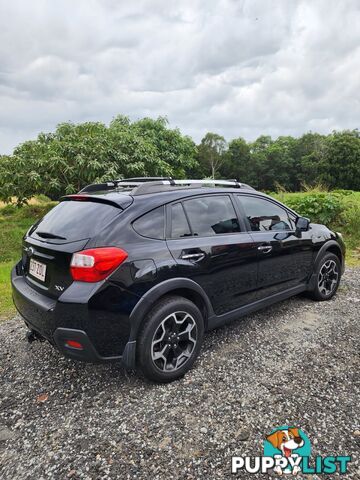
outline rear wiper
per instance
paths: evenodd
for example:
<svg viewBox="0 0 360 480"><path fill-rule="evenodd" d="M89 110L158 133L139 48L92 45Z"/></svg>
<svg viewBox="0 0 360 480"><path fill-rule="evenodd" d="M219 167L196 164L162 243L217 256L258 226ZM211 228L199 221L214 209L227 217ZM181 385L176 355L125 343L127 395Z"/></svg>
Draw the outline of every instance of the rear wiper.
<svg viewBox="0 0 360 480"><path fill-rule="evenodd" d="M45 238L57 239L66 240L66 238L62 236L57 235L49 232L36 231L35 233L39 236Z"/></svg>

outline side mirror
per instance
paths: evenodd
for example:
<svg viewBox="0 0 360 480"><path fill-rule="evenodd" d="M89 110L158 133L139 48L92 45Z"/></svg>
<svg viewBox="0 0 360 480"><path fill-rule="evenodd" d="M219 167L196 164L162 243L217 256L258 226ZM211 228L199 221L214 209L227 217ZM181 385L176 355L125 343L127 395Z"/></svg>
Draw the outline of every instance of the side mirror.
<svg viewBox="0 0 360 480"><path fill-rule="evenodd" d="M308 231L309 229L310 221L308 218L304 217L298 217L295 226L296 224L296 230L297 236L301 236L301 232Z"/></svg>

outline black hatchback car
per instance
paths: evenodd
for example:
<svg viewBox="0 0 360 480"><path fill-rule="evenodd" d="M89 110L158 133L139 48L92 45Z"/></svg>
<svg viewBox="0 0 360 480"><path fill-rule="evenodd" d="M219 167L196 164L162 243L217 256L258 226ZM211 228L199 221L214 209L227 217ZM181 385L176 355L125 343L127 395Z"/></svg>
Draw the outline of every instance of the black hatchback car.
<svg viewBox="0 0 360 480"><path fill-rule="evenodd" d="M43 219L34 224L24 236L22 258L12 270L13 299L29 330L29 339L46 339L67 357L92 362L119 360L129 369L140 368L147 378L161 382L167 382L182 376L193 364L200 350L204 331L215 328L241 316L305 291L317 300L328 300L336 293L344 268L345 248L340 234L330 231L326 226L311 223L274 199L236 181L176 180L169 178L135 178L85 187L79 194L65 196Z"/></svg>

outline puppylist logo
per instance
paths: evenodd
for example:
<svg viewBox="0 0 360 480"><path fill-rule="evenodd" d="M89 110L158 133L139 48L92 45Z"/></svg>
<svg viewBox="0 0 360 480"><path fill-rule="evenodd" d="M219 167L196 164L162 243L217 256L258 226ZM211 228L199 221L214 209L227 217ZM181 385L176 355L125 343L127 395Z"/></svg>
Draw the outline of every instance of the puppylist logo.
<svg viewBox="0 0 360 480"><path fill-rule="evenodd" d="M311 444L309 439L305 433L300 429L295 427L282 426L274 429L265 437L264 444L264 455L261 457L252 457L248 456L240 457L232 457L231 473L235 474L244 471L248 473L261 473L265 474L274 473L278 475L296 475L300 473L307 474L333 474L337 472L341 474L347 473L348 469L348 463L352 461L350 456L328 456L326 457L316 456L312 462L311 455Z"/></svg>
<svg viewBox="0 0 360 480"><path fill-rule="evenodd" d="M280 427L273 430L266 438L264 442L264 457L272 457L276 463L273 469L275 473L279 475L292 473L293 475L297 475L301 470L300 464L301 464L303 458L309 459L311 454L311 446L310 441L306 434L300 429L292 427Z"/></svg>

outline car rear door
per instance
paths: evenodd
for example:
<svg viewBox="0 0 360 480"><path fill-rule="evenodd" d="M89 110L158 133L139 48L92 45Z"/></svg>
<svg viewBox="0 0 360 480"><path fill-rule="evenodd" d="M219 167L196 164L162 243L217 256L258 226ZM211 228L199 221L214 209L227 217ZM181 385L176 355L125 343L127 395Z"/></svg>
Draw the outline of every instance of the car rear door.
<svg viewBox="0 0 360 480"><path fill-rule="evenodd" d="M223 194L190 197L167 206L167 245L178 266L178 274L191 278L201 286L209 297L214 310L217 315L233 310L254 300L256 285L257 253L250 234L244 231L244 227L240 221L231 195Z"/></svg>
<svg viewBox="0 0 360 480"><path fill-rule="evenodd" d="M313 253L311 236L306 232L299 238L295 233L295 216L275 201L255 194L238 194L236 195L247 224L247 228L253 239L258 256L258 271L257 298L261 299L299 285L305 282L311 271Z"/></svg>
<svg viewBox="0 0 360 480"><path fill-rule="evenodd" d="M122 208L115 205L82 198L82 200L68 200L60 202L40 221L35 224L24 237L22 261L23 271L26 281L36 290L43 294L53 298L59 297L73 281L70 272L70 264L73 253L82 250L91 238L97 234L122 212Z"/></svg>

